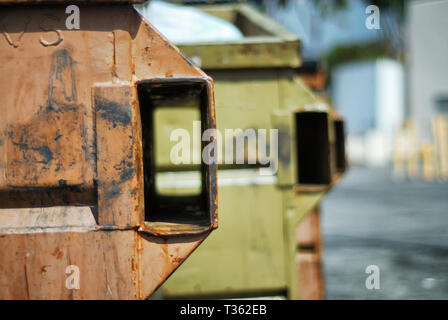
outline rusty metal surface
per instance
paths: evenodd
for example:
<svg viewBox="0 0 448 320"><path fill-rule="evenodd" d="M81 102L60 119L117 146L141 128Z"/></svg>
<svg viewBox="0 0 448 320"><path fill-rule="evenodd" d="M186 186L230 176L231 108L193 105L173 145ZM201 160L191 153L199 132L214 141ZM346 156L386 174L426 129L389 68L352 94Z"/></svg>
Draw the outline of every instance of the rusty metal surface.
<svg viewBox="0 0 448 320"><path fill-rule="evenodd" d="M141 109L148 107L139 101L138 86L153 79L170 82L179 79L206 83L208 101L204 113L207 127L214 128L215 122L212 80L193 65L170 43L138 15L130 5L99 6L93 5L81 6L83 23L80 30L65 30L65 5L3 7L0 16L0 74L9 76L0 81L0 210L6 214L0 214L0 298L61 299L124 299L147 298L217 226L216 166L204 166L209 221L207 225L170 224L147 220L144 207L150 204L144 193L145 175ZM73 291L65 287L66 265L78 265L81 271L80 289ZM92 216L95 222L93 227L88 220L77 225L65 225L64 215L74 210ZM19 221L13 217L20 213L24 218ZM35 214L39 214L39 222L36 226Z"/></svg>

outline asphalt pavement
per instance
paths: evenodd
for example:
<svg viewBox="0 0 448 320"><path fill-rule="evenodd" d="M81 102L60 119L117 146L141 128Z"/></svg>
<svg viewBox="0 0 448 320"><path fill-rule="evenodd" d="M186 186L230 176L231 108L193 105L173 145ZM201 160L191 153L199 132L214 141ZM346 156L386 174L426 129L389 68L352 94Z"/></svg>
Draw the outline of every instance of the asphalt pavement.
<svg viewBox="0 0 448 320"><path fill-rule="evenodd" d="M352 167L341 181L328 195L321 204L322 228L324 239L324 268L326 299L448 299L448 183L415 181L393 181L390 168L376 168ZM380 289L367 289L365 283L368 276L365 272L368 265L378 266Z"/></svg>

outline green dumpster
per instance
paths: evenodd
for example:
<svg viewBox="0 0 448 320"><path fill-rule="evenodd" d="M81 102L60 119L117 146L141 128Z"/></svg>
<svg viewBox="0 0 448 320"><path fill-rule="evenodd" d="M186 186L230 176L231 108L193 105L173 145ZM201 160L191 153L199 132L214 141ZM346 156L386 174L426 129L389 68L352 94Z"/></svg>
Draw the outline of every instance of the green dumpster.
<svg viewBox="0 0 448 320"><path fill-rule="evenodd" d="M247 4L196 6L202 10L233 23L243 32L244 38L239 41L183 44L178 47L214 79L217 128L222 137L218 144L218 191L220 218L219 229L206 240L162 287L162 293L164 298L230 298L264 296L281 296L291 299L298 299L300 287L298 274L296 229L301 220L315 208L325 194L337 181L341 173L344 146L341 119L334 119L332 109L314 94L297 75L295 69L301 65L300 39L248 5ZM175 142L170 141L170 133L180 128L195 138L201 137L203 130L194 126L200 115L188 104L156 115L156 131L157 187L160 193L184 195L199 194L201 185L199 172L200 140L191 149L191 163L174 164L170 158ZM256 132L255 141L266 139L269 151L279 146L268 166L261 160L247 130ZM238 138L244 141L244 163L236 163L236 152L232 155L233 148L225 148L229 143L233 146ZM225 130L241 129L238 134L225 136Z"/></svg>

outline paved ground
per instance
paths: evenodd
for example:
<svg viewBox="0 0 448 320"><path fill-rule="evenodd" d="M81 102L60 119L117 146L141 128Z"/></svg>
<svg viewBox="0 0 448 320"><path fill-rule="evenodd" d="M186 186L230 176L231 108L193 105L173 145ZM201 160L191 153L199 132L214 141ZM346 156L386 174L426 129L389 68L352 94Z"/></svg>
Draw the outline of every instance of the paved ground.
<svg viewBox="0 0 448 320"><path fill-rule="evenodd" d="M393 182L389 169L370 169L355 167L349 171L341 182L325 199L322 204L322 230L324 237L324 272L326 284L326 298L331 299L448 299L448 183L402 182ZM365 286L366 275L365 268L369 265L377 265L380 269L380 290L368 290Z"/></svg>

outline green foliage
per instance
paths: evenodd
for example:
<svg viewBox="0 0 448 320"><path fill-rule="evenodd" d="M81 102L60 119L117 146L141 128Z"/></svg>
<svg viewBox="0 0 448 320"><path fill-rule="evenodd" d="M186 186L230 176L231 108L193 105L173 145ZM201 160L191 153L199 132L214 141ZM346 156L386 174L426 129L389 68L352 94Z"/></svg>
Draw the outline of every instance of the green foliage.
<svg viewBox="0 0 448 320"><path fill-rule="evenodd" d="M393 57L400 60L404 60L404 25L406 2L408 0L362 0L366 6L371 5L375 5L379 7L381 14L381 18L382 40L376 42L376 45L366 44L358 44L345 46L347 50L344 51L342 47L336 48L327 55L333 60L329 62L330 66L338 61L345 62L350 60L350 55L354 60L374 58L379 55ZM347 9L350 0L313 0L320 11L322 17L327 17L343 10ZM262 8L273 0L252 0ZM297 0L280 0L276 3L281 7L285 7L289 2Z"/></svg>
<svg viewBox="0 0 448 320"><path fill-rule="evenodd" d="M367 60L371 60L384 57L392 57L392 55L388 53L388 45L386 41L382 40L371 42L359 43L348 45L338 46L334 48L328 53L324 59L327 63L328 68L331 69L337 65L352 61Z"/></svg>
<svg viewBox="0 0 448 320"><path fill-rule="evenodd" d="M335 0L331 1L325 0L315 0L315 2L320 10L322 17L326 17L338 11L346 9L348 5L348 0ZM289 1L291 0L287 0L285 1Z"/></svg>
<svg viewBox="0 0 448 320"><path fill-rule="evenodd" d="M362 61L375 60L379 58L395 58L394 54L391 53L389 43L387 39L382 39L378 41L352 44L334 47L322 60L326 62L326 69L328 73L327 86L331 86L332 80L332 72L335 67L342 64L355 61Z"/></svg>

